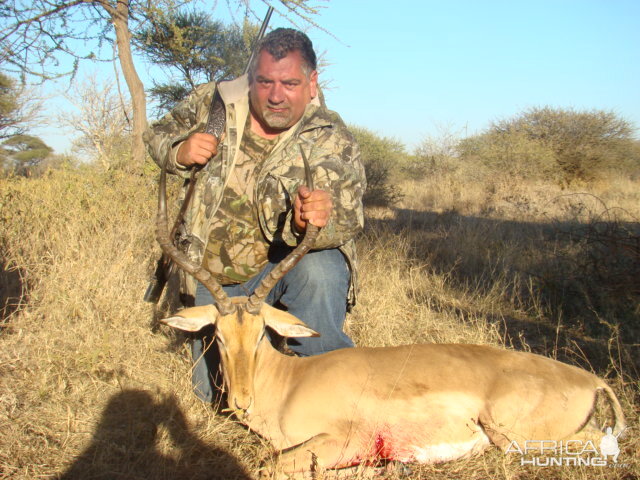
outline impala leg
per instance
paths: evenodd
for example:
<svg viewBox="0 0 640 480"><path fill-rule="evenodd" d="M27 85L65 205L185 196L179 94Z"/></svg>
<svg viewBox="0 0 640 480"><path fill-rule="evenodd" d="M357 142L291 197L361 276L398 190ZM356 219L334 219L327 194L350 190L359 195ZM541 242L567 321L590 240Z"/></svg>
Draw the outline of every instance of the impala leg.
<svg viewBox="0 0 640 480"><path fill-rule="evenodd" d="M354 449L348 447L348 442L343 438L338 438L329 434L320 434L295 447L289 449L281 453L277 462L277 469L287 474L298 472L314 472L321 471L328 468L339 468L345 466L351 466L355 463L351 460L356 457Z"/></svg>
<svg viewBox="0 0 640 480"><path fill-rule="evenodd" d="M479 415L478 422L491 442L503 451L507 450L511 442L511 438L508 436L508 432L493 421L492 417L488 414L483 412Z"/></svg>

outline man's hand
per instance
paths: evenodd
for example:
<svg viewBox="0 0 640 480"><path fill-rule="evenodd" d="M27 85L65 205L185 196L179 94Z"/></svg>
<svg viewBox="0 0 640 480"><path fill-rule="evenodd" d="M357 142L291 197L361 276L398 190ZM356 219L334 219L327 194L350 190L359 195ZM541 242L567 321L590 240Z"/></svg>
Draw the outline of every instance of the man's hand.
<svg viewBox="0 0 640 480"><path fill-rule="evenodd" d="M179 146L176 159L179 164L186 167L190 167L194 165L205 165L217 152L218 141L214 135L203 133L195 133L190 136Z"/></svg>
<svg viewBox="0 0 640 480"><path fill-rule="evenodd" d="M333 207L331 197L329 193L322 190L315 190L311 191L307 186L300 186L294 204L294 220L295 226L298 232L302 232L306 231L307 224L310 223L320 228L326 226L330 217Z"/></svg>

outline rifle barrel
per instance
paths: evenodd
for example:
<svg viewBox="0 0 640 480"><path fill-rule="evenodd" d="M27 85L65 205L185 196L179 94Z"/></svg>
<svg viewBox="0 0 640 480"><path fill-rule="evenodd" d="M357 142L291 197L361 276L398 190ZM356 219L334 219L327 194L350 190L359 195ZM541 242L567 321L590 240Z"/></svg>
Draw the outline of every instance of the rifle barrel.
<svg viewBox="0 0 640 480"><path fill-rule="evenodd" d="M243 73L244 74L248 73L249 69L254 58L256 54L256 49L259 42L263 37L269 22L269 21L275 7L269 6L268 10L264 19L261 26L252 49L251 55Z"/></svg>

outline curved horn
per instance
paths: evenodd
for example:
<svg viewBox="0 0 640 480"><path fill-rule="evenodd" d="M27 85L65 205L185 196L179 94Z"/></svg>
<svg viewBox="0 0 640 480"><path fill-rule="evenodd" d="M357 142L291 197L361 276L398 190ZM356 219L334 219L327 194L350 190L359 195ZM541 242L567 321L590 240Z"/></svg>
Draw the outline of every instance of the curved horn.
<svg viewBox="0 0 640 480"><path fill-rule="evenodd" d="M162 168L160 177L158 201L158 209L156 229L156 238L163 251L176 265L199 281L209 290L217 304L220 314L225 315L235 312L235 308L229 298L220 285L207 270L193 262L173 245L169 233L167 217L166 194L166 170L168 157Z"/></svg>
<svg viewBox="0 0 640 480"><path fill-rule="evenodd" d="M247 311L254 314L258 313L263 302L269 292L281 278L295 266L310 249L314 246L320 231L319 227L309 224L306 230L305 236L298 246L273 269L261 282L254 292L249 298L246 305Z"/></svg>

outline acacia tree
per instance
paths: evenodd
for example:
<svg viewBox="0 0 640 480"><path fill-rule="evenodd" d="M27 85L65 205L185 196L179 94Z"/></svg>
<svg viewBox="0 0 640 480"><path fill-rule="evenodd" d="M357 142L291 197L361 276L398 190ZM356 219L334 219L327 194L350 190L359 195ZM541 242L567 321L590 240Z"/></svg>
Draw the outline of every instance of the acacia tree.
<svg viewBox="0 0 640 480"><path fill-rule="evenodd" d="M146 0L1 0L0 5L0 63L10 66L24 77L36 77L45 80L62 75L74 75L81 60L100 58L101 48L106 40L115 45L118 59L130 93L133 113L132 126L132 155L136 163L142 164L145 152L142 136L147 124L145 91L134 64L131 46L132 31L139 31L149 19L155 17L161 12L175 11L177 7L173 0L157 0L153 2ZM310 4L310 0L280 0L279 13L283 15L291 13L313 24L311 16L317 13L317 7ZM235 0L239 4L243 5L250 11L251 0ZM72 58L72 64L66 69L63 57ZM181 7L192 0L181 0ZM271 4L267 0L263 0L263 4Z"/></svg>
<svg viewBox="0 0 640 480"><path fill-rule="evenodd" d="M199 84L212 81L219 81L235 78L242 73L250 55L251 47L257 34L258 27L245 20L242 27L235 25L226 26L221 22L213 20L207 12L194 11L173 13L154 19L148 27L137 33L133 38L134 45L154 64L165 67L170 71L177 72L179 80L163 83L154 81L154 85L148 92L158 103L156 114L160 114L172 108Z"/></svg>
<svg viewBox="0 0 640 480"><path fill-rule="evenodd" d="M0 46L2 50L2 59L5 64L23 76L36 77L42 81L61 76L75 74L80 61L86 59L100 59L100 53L104 40L114 42L121 69L131 95L133 110L132 129L133 133L132 156L136 162L142 162L145 153L142 136L147 124L146 115L146 102L144 88L135 68L131 48L131 24L144 21L148 13L147 2L140 0L5 0L0 7L1 21ZM68 58L72 60L71 64L65 63ZM95 50L84 51L87 47Z"/></svg>
<svg viewBox="0 0 640 480"><path fill-rule="evenodd" d="M10 164L14 171L20 175L29 176L32 169L38 165L48 156L52 153L53 149L43 141L37 137L26 135L15 135L1 143L0 149L0 159L6 164Z"/></svg>
<svg viewBox="0 0 640 480"><path fill-rule="evenodd" d="M5 139L14 135L24 134L29 127L38 119L38 112L41 107L40 100L29 91L27 89L18 87L15 80L0 72L0 139Z"/></svg>

